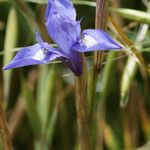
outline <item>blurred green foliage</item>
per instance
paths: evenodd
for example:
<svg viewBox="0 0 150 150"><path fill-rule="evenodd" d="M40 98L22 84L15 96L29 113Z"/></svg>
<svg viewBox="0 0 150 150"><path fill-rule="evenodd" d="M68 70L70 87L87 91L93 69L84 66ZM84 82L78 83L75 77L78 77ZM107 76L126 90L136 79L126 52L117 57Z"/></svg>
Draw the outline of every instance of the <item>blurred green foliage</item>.
<svg viewBox="0 0 150 150"><path fill-rule="evenodd" d="M44 65L25 67L4 72L2 68L14 55L14 50L19 50L19 48L34 44L34 33L37 29L41 33L44 40L53 43L48 35L45 27L44 16L46 5L46 0L0 0L0 58L1 76L0 81L1 95L1 101L5 103L6 113L8 124L12 138L14 149L19 150L72 150L78 149L77 129L74 90L74 76L63 64L56 62ZM102 102L105 109L104 129L103 130L104 149L109 150L131 150L139 147L147 143L150 139L150 79L130 49L121 41L124 46L124 51L106 52L104 65L98 83L96 97L96 102L95 106L89 106L94 108L94 115L98 113L98 104ZM111 0L110 13L120 24L125 34L134 42L134 46L142 53L146 61L150 64L150 34L149 25L150 21L149 12L150 2L147 0L137 0L131 1ZM90 28L94 28L95 18L95 2L91 1L78 0L74 0L75 6L77 10L77 19L83 17L82 24L83 29ZM93 121L89 123L92 124L91 135L92 140L96 145L96 129L95 116L93 116ZM89 78L91 76L93 53L86 54L89 74ZM140 29L143 24L147 26L147 30L145 34L140 33ZM125 108L120 108L120 99L124 99L127 104ZM109 33L119 40L117 34L116 36L109 24ZM146 150L147 145L140 150ZM139 41L138 36L143 36ZM124 82L124 75L126 78Z"/></svg>

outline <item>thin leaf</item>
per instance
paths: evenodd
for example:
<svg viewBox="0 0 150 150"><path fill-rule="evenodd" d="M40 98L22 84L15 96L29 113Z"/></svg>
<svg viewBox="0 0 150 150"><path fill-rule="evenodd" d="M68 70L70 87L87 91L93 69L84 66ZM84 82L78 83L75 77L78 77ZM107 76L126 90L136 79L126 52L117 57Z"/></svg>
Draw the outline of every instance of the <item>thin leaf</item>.
<svg viewBox="0 0 150 150"><path fill-rule="evenodd" d="M120 97L120 105L121 107L125 107L127 105L129 98L129 93L131 84L133 80L138 66L137 67L137 62L132 58L128 58L125 69L124 70L123 75L121 80L121 84Z"/></svg>
<svg viewBox="0 0 150 150"><path fill-rule="evenodd" d="M14 49L12 48L16 47L17 43L18 27L18 24L17 13L14 7L12 7L9 12L7 24L6 30L5 41L4 45L5 53L3 60L3 64L6 64L11 61L12 57L13 57L13 53L9 53L11 52L8 50ZM7 99L9 92L9 88L11 76L12 71L11 70L3 72L4 78L4 94L6 99Z"/></svg>
<svg viewBox="0 0 150 150"><path fill-rule="evenodd" d="M50 111L54 102L52 98L53 98L54 87L55 83L55 75L56 77L55 71L55 67L53 64L49 70L49 67L45 65L42 66L40 66L40 74L38 82L37 97L37 108L41 122L42 127L42 131L45 132L47 127L47 123L49 122Z"/></svg>
<svg viewBox="0 0 150 150"><path fill-rule="evenodd" d="M23 1L28 2L40 4L47 4L47 0L25 0Z"/></svg>
<svg viewBox="0 0 150 150"><path fill-rule="evenodd" d="M147 12L136 10L124 8L120 8L114 9L116 8L110 8L111 12L113 12L117 14L122 17L132 20L137 21L141 23L145 23L150 24L150 13L148 12Z"/></svg>
<svg viewBox="0 0 150 150"><path fill-rule="evenodd" d="M121 82L121 92L120 90L121 94L120 101L120 106L125 107L129 99L129 95L130 87L135 76L135 74L137 70L138 65L137 61L134 61L136 60L132 58L134 57L129 57L126 64L123 74ZM147 33L148 29L149 26L147 24L143 24L139 30L139 32L137 36L136 42L140 42L143 41ZM139 49L141 49L141 46L136 47Z"/></svg>
<svg viewBox="0 0 150 150"><path fill-rule="evenodd" d="M35 136L37 136L38 137L41 133L41 124L38 113L37 112L34 100L33 94L29 87L28 88L27 84L32 84L30 79L30 75L29 77L29 81L26 82L23 76L23 74L21 74L22 76L21 75L22 94L24 97L26 106L27 114L29 121L30 124L33 132ZM32 77L32 72L31 75ZM35 73L34 71L33 73ZM29 82L31 83L28 83Z"/></svg>
<svg viewBox="0 0 150 150"><path fill-rule="evenodd" d="M84 5L89 6L96 7L96 2L89 1L81 0L75 0L72 2L76 5Z"/></svg>
<svg viewBox="0 0 150 150"><path fill-rule="evenodd" d="M133 44L133 42L129 40L129 39L124 33L122 30L122 27L121 29L120 25L117 24L113 18L114 17L109 16L109 19L115 29L115 30L119 36L126 44L127 45L132 48L131 49L131 50L135 55L145 70L145 73L146 71L149 75L150 73L150 68L145 61L145 60L141 54L140 51L138 51L135 47L131 47Z"/></svg>
<svg viewBox="0 0 150 150"><path fill-rule="evenodd" d="M106 148L107 146L109 150L120 150L118 140L112 129L109 125L105 123L104 130L104 140L106 144Z"/></svg>
<svg viewBox="0 0 150 150"><path fill-rule="evenodd" d="M52 141L55 129L56 125L57 121L56 123L58 116L58 112L57 105L53 110L51 116L50 121L49 119L49 124L47 125L49 125L47 129L46 136L47 141L50 146L52 143Z"/></svg>

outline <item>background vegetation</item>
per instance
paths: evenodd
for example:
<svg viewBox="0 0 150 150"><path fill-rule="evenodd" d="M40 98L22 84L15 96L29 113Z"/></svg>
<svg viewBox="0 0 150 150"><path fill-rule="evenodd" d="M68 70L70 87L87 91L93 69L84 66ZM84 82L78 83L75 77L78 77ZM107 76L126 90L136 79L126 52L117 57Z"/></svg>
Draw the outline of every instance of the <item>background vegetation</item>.
<svg viewBox="0 0 150 150"><path fill-rule="evenodd" d="M13 146L15 150L49 150L72 150L78 149L77 125L74 90L74 75L64 65L57 61L44 65L25 67L8 71L3 71L2 67L11 60L15 53L22 47L31 45L36 42L34 34L37 29L40 33L45 41L52 42L46 31L44 16L46 5L46 0L0 0L0 79L0 99L1 105L5 108L6 116L12 140ZM150 32L149 28L150 20L150 13L149 15L150 3L148 0L111 0L110 7L110 14L121 28L123 32L128 38L124 39L121 31L116 30L116 26L109 21L107 32L123 44L125 48L121 51L106 52L102 70L98 77L95 98L95 104L90 101L91 80L93 65L93 53L87 53L86 57L88 65L88 73L89 81L88 106L93 112L89 121L90 127L90 135L93 145L98 145L96 122L100 107L102 114L99 119L104 123L100 129L102 136L102 140L103 149L110 150L130 150L134 149L143 150L150 150L150 84L150 77L145 66L140 63L142 55L147 64L150 62ZM74 0L75 7L77 11L77 19L83 17L82 24L82 29L91 28L95 28L95 2L91 1L78 0ZM143 54L135 56L133 52L133 47ZM1 149L3 149L3 145L1 140ZM129 39L133 43L127 42Z"/></svg>

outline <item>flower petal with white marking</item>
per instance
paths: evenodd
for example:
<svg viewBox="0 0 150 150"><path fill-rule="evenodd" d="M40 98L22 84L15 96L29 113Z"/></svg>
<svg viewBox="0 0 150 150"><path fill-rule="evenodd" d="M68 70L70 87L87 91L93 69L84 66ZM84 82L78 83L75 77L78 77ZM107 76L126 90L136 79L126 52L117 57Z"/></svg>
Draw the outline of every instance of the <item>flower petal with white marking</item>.
<svg viewBox="0 0 150 150"><path fill-rule="evenodd" d="M102 30L96 29L88 29L83 31L80 39L73 45L72 49L73 49L80 52L86 52L98 50L105 50L116 49L120 49L122 48L119 43L118 43L110 37L107 33Z"/></svg>
<svg viewBox="0 0 150 150"><path fill-rule="evenodd" d="M40 44L35 44L35 45L23 48L18 52L12 61L3 68L4 70L8 70L9 69L21 67L30 65L43 64L47 63L59 57L60 57L60 56L56 54L51 52L46 52L46 54L43 48L42 48Z"/></svg>

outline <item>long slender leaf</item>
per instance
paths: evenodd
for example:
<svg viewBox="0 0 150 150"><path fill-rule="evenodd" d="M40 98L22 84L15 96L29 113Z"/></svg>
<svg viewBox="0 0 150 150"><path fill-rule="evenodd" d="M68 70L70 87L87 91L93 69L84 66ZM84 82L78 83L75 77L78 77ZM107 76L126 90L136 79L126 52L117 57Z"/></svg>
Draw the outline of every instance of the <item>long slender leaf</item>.
<svg viewBox="0 0 150 150"><path fill-rule="evenodd" d="M41 133L41 124L38 113L37 114L36 106L34 100L33 94L31 90L28 88L27 83L24 78L22 73L21 76L22 74L21 78L22 92L23 97L24 95L26 105L28 120L29 118L29 122L31 126L33 132L35 136L39 137L39 136ZM29 81L27 82L30 82L30 78ZM30 84L32 84L31 82Z"/></svg>
<svg viewBox="0 0 150 150"><path fill-rule="evenodd" d="M6 30L5 41L4 45L5 53L3 60L3 64L7 64L12 59L13 55L13 53L9 53L10 50L16 47L17 43L18 27L18 22L16 9L13 7L12 7L9 12L9 14L7 24ZM11 75L12 71L10 70L8 71L3 72L4 78L4 83L5 87L4 88L4 94L6 99L7 99L9 92L9 88Z"/></svg>
<svg viewBox="0 0 150 150"><path fill-rule="evenodd" d="M124 8L120 8L116 9L112 8L110 10L115 13L116 13L122 17L132 20L137 21L143 23L145 23L150 24L150 13L148 12L147 12L136 10Z"/></svg>
<svg viewBox="0 0 150 150"><path fill-rule="evenodd" d="M52 141L55 129L56 125L56 123L58 116L58 112L57 105L53 110L52 115L51 113L51 117L49 121L49 125L47 129L46 135L46 139L49 141L47 141L50 146L52 143Z"/></svg>
<svg viewBox="0 0 150 150"><path fill-rule="evenodd" d="M114 17L109 16L109 19L115 30L115 33L116 31L122 41L126 43L126 45L131 46L133 45L133 42L131 41L130 40L122 30L121 26L115 22L116 21L112 18ZM139 49L138 51L135 47L131 47L130 49L133 53L137 57L139 61L142 65L145 70L146 73L149 74L150 74L150 68L147 64L145 60L139 51Z"/></svg>
<svg viewBox="0 0 150 150"><path fill-rule="evenodd" d="M127 61L126 67L125 67L122 78L121 83L121 91L120 106L125 107L128 101L129 97L129 93L131 84L134 78L138 65L136 61L131 57L131 58L129 57ZM146 24L142 24L137 37L136 42L140 42L143 41L147 33L148 29L149 26ZM138 46L138 49L141 49L141 46Z"/></svg>
<svg viewBox="0 0 150 150"><path fill-rule="evenodd" d="M45 133L45 131L47 126L47 122L48 124L50 114L49 114L53 104L51 103L55 102L52 100L54 90L55 76L55 68L53 64L49 70L49 67L45 65L44 65L39 68L41 69L40 72L41 72L39 78L38 82L37 99L37 108L42 125L42 131L43 129Z"/></svg>
<svg viewBox="0 0 150 150"><path fill-rule="evenodd" d="M105 125L104 129L105 127L104 132L104 139L106 143L106 146L109 148L107 149L114 150L120 150L119 146L118 141L115 134L112 129L109 125L105 123Z"/></svg>

